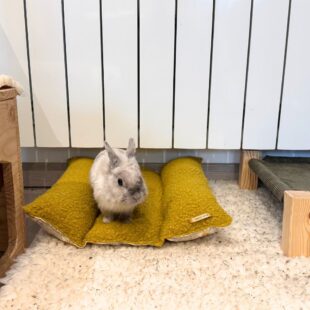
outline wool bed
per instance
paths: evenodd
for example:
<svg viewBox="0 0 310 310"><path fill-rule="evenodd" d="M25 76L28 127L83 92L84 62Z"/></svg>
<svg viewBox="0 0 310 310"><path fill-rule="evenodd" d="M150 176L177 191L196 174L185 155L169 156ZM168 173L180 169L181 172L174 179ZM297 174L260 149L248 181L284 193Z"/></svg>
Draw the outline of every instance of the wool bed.
<svg viewBox="0 0 310 310"><path fill-rule="evenodd" d="M250 168L256 173L258 177L265 185L274 195L279 201L282 201L286 190L291 190L310 191L310 158L275 157L267 156L263 160L253 159L250 160L249 163Z"/></svg>
<svg viewBox="0 0 310 310"><path fill-rule="evenodd" d="M123 223L115 221L108 224L104 223L92 195L92 191L89 181L89 173L93 160L89 158L76 158L69 160L67 169L58 181L44 194L31 203L24 207L24 211L50 233L62 240L78 247L84 247L87 243L104 244L124 244L139 245L162 246L165 240L178 241L189 240L204 236L210 233L214 228L227 226L231 223L232 219L218 203L210 189L199 158L181 158L173 160L165 165L159 174L142 168L142 173L149 191L147 200L136 208L130 223Z"/></svg>

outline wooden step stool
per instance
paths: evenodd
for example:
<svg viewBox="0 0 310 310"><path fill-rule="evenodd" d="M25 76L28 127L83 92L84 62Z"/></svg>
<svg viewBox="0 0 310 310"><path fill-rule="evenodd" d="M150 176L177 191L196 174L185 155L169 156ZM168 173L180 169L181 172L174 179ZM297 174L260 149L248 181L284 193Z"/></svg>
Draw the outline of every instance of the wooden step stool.
<svg viewBox="0 0 310 310"><path fill-rule="evenodd" d="M25 233L24 216L22 208L23 204L23 187L22 172L20 156L20 151L19 132L16 100L17 92L14 88L0 88L0 251L4 252L0 258L0 277L3 276L13 262L15 257L24 251L25 243Z"/></svg>

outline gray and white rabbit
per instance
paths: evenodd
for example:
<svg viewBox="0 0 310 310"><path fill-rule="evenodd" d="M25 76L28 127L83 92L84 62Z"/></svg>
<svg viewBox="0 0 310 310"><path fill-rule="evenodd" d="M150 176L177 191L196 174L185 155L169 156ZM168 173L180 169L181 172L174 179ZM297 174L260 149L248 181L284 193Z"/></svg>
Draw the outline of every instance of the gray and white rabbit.
<svg viewBox="0 0 310 310"><path fill-rule="evenodd" d="M99 208L103 215L103 222L108 223L114 220L126 221L130 220L132 213L137 205L143 202L147 194L147 188L139 167L135 157L135 147L134 140L130 138L127 150L117 149L112 149L109 144L105 141L105 149L98 154L94 161L90 171L90 182L93 189L93 194Z"/></svg>

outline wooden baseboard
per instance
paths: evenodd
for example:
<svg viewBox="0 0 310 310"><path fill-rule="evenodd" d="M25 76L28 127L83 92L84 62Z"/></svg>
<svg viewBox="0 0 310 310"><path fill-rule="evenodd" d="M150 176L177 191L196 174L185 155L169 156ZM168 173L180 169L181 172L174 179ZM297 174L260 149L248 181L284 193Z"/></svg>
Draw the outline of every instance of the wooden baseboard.
<svg viewBox="0 0 310 310"><path fill-rule="evenodd" d="M51 187L58 179L63 173L67 167L67 163L23 163L24 186L27 188L46 187ZM228 180L235 180L238 178L239 168L239 164L216 164L203 164L203 168L208 178L212 180L217 180L221 179ZM163 165L162 163L148 163L143 166L156 171L159 171Z"/></svg>

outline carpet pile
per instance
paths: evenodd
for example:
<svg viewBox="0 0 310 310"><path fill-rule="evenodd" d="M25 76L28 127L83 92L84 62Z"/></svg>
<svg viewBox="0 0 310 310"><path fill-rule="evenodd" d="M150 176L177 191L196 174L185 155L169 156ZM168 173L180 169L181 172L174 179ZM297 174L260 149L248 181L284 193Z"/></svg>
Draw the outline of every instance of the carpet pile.
<svg viewBox="0 0 310 310"><path fill-rule="evenodd" d="M168 243L161 248L124 246L107 246L89 245L83 249L77 249L73 246L64 243L41 231L31 246L25 253L19 257L6 277L0 280L4 285L0 290L0 309L166 309L310 309L310 258L288 258L282 255L280 247L282 207L264 188L254 191L240 191L235 181L210 181L210 185L219 202L234 220L231 226L207 237L190 242Z"/></svg>

